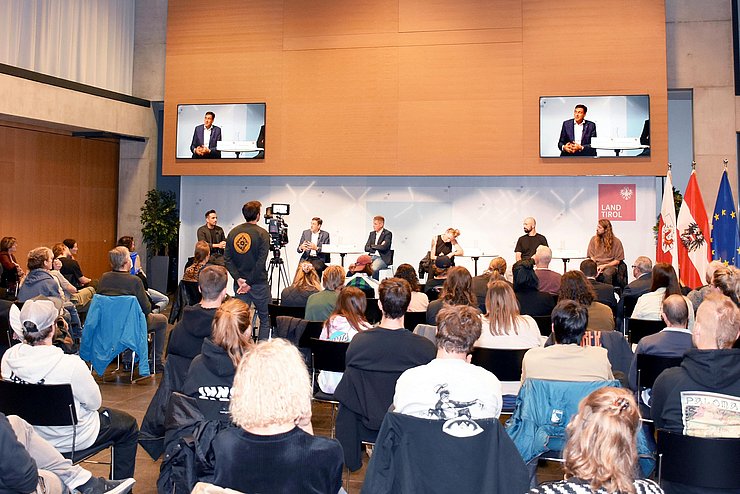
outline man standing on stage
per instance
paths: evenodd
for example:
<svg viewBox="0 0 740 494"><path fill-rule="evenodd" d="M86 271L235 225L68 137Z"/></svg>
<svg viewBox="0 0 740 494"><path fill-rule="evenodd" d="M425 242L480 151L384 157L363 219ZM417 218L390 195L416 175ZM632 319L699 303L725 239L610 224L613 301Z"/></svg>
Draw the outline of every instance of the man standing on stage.
<svg viewBox="0 0 740 494"><path fill-rule="evenodd" d="M591 238L587 250L587 257L596 262L597 266L598 275L603 277L603 282L609 284L613 284L613 279L617 271L617 267L624 258L624 250L621 241L613 234L612 225L610 221L606 219L600 219L597 224L596 235Z"/></svg>
<svg viewBox="0 0 740 494"><path fill-rule="evenodd" d="M538 246L543 245L548 247L547 239L542 235L536 232L536 220L532 217L526 217L523 222L523 227L525 234L519 238L515 247L515 253L516 261L532 258L536 252Z"/></svg>
<svg viewBox="0 0 740 494"><path fill-rule="evenodd" d="M369 254L372 259L373 278L379 280L379 271L386 268L392 264L392 254L391 250L392 238L392 233L384 228L384 216L375 216L373 219L373 229L370 233L364 249Z"/></svg>
<svg viewBox="0 0 740 494"><path fill-rule="evenodd" d="M307 260L313 265L320 278L326 266L330 261L330 254L322 252L323 244L330 244L330 236L328 232L321 230L323 220L317 216L311 219L311 225L310 229L304 230L302 233L297 250L301 254L301 260Z"/></svg>
<svg viewBox="0 0 740 494"><path fill-rule="evenodd" d="M270 236L266 230L257 225L261 217L261 203L257 201L250 201L243 205L242 212L246 222L236 226L230 232L227 239L224 259L226 267L234 280L234 289L236 297L248 304L254 303L259 317L259 340L265 340L269 338L270 330L268 307L271 297L266 267L267 258L270 248Z"/></svg>
<svg viewBox="0 0 740 494"><path fill-rule="evenodd" d="M212 264L223 265L223 257L226 244L226 237L222 228L217 225L218 219L216 211L212 209L205 213L206 224L198 228L197 233L197 240L206 242L210 249L210 258L209 262Z"/></svg>

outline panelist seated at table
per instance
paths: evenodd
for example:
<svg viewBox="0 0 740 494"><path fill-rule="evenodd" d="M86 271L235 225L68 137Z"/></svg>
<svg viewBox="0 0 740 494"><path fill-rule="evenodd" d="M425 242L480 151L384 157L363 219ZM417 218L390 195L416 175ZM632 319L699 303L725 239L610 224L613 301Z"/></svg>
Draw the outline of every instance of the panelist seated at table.
<svg viewBox="0 0 740 494"><path fill-rule="evenodd" d="M222 140L221 131L220 127L213 125L215 118L215 113L210 111L205 114L204 123L195 127L192 141L190 147L191 152L193 153L192 158L201 159L214 159L221 158L221 153L217 148L217 142Z"/></svg>
<svg viewBox="0 0 740 494"><path fill-rule="evenodd" d="M574 110L574 118L564 121L562 127L558 147L561 151L561 156L596 156L597 154L595 149L591 147L591 139L597 136L595 123L584 119L588 109L585 105L577 104Z"/></svg>
<svg viewBox="0 0 740 494"><path fill-rule="evenodd" d="M392 254L391 250L392 242L392 233L384 228L384 216L375 216L373 219L373 231L370 232L366 243L364 249L370 256L372 260L373 277L377 280L379 271L388 267L392 262Z"/></svg>

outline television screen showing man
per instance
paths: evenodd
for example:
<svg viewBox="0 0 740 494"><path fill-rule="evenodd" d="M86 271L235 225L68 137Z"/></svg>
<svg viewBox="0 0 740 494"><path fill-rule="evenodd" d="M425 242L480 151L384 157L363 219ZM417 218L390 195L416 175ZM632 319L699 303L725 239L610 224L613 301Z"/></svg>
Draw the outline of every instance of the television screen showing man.
<svg viewBox="0 0 740 494"><path fill-rule="evenodd" d="M215 113L210 111L205 113L204 123L195 127L192 141L190 147L192 154L192 158L199 159L216 159L221 158L221 152L217 150L217 142L222 140L220 127L213 125L215 118Z"/></svg>
<svg viewBox="0 0 740 494"><path fill-rule="evenodd" d="M574 118L564 121L562 127L558 147L561 151L561 156L597 156L596 149L591 147L591 139L597 136L595 123L585 119L587 108L584 104L577 104L574 109Z"/></svg>

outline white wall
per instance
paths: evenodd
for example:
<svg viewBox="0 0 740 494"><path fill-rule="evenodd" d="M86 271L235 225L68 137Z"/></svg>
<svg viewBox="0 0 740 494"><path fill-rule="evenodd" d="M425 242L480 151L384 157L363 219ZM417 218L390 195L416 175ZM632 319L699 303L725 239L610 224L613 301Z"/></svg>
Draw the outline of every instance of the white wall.
<svg viewBox="0 0 740 494"><path fill-rule="evenodd" d="M357 244L362 249L372 225L372 217L377 214L386 216L386 227L394 234L395 266L407 261L415 266L429 248L432 236L451 226L461 229L460 243L467 251L478 250L486 254L500 254L512 265L516 240L522 233L522 219L530 214L536 218L538 231L546 236L553 250L566 249L585 253L587 243L595 231L599 183L636 184L637 204L636 222L614 222L615 233L623 242L628 265L639 255L654 257L655 249L652 228L656 222L656 179L649 177L457 177L449 178L415 177L182 177L181 186L180 273L193 250L197 228L204 223L204 212L212 208L218 211L220 224L226 232L243 221L240 208L246 201L259 200L266 206L274 202L291 204L291 214L285 218L289 225L288 266L291 280L299 255L296 250L301 231L308 228L311 216L320 216L324 221L323 228L331 234L332 243ZM472 269L472 259L462 259L458 264ZM552 267L561 271L563 263L554 260ZM481 259L479 267L486 267L488 260ZM333 255L332 262L339 263L339 255ZM576 267L580 261L574 261L569 267Z"/></svg>

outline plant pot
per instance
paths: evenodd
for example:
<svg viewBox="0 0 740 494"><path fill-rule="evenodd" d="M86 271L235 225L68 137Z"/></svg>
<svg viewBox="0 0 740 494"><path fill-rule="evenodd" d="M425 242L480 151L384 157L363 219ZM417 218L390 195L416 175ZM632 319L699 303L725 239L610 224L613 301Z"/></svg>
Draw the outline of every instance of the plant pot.
<svg viewBox="0 0 740 494"><path fill-rule="evenodd" d="M167 293L169 266L169 256L153 256L150 260L150 268L147 274L148 278L148 283L150 287L162 293Z"/></svg>

